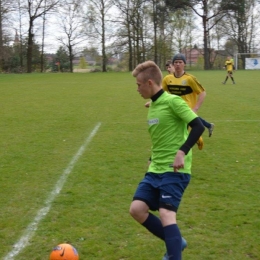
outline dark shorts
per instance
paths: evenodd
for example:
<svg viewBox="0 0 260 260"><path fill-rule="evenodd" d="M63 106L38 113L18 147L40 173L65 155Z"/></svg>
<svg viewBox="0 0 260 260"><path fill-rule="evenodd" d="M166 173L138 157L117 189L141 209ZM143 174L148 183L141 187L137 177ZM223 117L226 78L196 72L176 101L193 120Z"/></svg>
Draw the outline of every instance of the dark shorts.
<svg viewBox="0 0 260 260"><path fill-rule="evenodd" d="M182 197L185 190L189 183L191 178L190 174L180 173L167 172L162 174L156 174L147 172L145 175L144 179L140 182L134 195L133 200L140 200L145 202L149 207L152 211L159 210L159 208L165 208L177 212Z"/></svg>
<svg viewBox="0 0 260 260"><path fill-rule="evenodd" d="M228 71L228 74L231 75L232 75L233 72L232 71Z"/></svg>

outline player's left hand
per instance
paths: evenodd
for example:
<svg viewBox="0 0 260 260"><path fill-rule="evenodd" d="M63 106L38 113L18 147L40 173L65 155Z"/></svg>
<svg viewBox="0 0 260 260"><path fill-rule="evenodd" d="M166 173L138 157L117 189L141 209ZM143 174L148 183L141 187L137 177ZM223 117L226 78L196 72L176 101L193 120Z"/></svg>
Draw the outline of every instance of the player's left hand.
<svg viewBox="0 0 260 260"><path fill-rule="evenodd" d="M179 150L176 155L173 163L172 166L174 170L174 172L178 172L180 168L181 169L184 168L184 159L185 153L183 151Z"/></svg>

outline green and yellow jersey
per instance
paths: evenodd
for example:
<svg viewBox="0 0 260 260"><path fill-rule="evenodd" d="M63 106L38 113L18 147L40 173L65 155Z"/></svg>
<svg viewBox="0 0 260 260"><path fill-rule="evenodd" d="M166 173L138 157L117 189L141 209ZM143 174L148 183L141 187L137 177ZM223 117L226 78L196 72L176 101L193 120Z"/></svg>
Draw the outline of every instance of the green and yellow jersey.
<svg viewBox="0 0 260 260"><path fill-rule="evenodd" d="M183 98L187 103L189 107L193 109L195 106L197 102L197 95L205 91L203 87L194 76L185 72L181 77L175 77L175 75L169 75L165 76L162 82L162 86L164 90L171 94L174 94L179 96Z"/></svg>
<svg viewBox="0 0 260 260"><path fill-rule="evenodd" d="M148 172L159 173L171 172L173 169L168 165L172 164L177 152L187 139L188 133L187 124L198 116L192 111L184 100L176 95L172 95L164 91L159 98L151 103L149 109L147 117L148 123L148 129L152 143L152 149L151 162L149 166ZM185 157L184 167L181 172L191 174L192 153L191 149Z"/></svg>

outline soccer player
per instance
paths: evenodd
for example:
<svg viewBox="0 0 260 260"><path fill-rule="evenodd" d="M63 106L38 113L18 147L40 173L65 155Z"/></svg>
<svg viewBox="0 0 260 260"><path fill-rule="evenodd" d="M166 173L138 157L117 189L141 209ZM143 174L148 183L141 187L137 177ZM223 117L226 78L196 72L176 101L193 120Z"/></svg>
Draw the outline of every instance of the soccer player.
<svg viewBox="0 0 260 260"><path fill-rule="evenodd" d="M226 68L227 74L225 79L223 83L222 81L222 84L226 84L227 81L230 76L230 80L231 79L233 84L235 84L234 78L233 75L233 69L235 70L233 59L232 60L230 56L228 56L226 61L225 64L224 68Z"/></svg>
<svg viewBox="0 0 260 260"><path fill-rule="evenodd" d="M171 60L169 60L167 61L165 67L166 65L166 70L167 70L169 74L173 74L174 72L174 68L171 63Z"/></svg>
<svg viewBox="0 0 260 260"><path fill-rule="evenodd" d="M206 94L205 90L203 87L193 75L189 74L185 71L186 60L184 54L177 54L173 57L172 64L175 72L173 74L165 76L163 80L162 85L163 89L168 92L182 97L187 103L192 110L197 113L203 102L205 98ZM207 121L200 117L203 124L208 130L210 138L212 134L214 129L214 124ZM197 143L200 150L203 148L203 140L201 136Z"/></svg>
<svg viewBox="0 0 260 260"><path fill-rule="evenodd" d="M178 208L185 190L189 183L191 174L192 154L191 149L203 132L204 128L198 116L194 113L183 99L178 96L169 94L162 89L162 74L158 66L152 61L148 61L138 65L131 74L136 78L137 90L144 99L152 99L147 115L148 129L152 143L152 159L147 171L143 179L139 184L134 195L130 208L130 213L133 218L153 234L164 241L166 246L167 252L163 259L168 260L181 260L182 250L182 239L180 231L178 227L176 217ZM159 218L150 212L159 210ZM191 129L190 133L187 128L188 124Z"/></svg>

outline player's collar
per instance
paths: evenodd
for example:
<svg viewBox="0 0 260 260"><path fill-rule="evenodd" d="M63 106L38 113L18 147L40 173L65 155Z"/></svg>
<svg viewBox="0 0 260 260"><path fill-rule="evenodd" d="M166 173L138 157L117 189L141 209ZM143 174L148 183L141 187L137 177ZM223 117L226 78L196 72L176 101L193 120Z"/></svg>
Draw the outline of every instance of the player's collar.
<svg viewBox="0 0 260 260"><path fill-rule="evenodd" d="M153 102L157 100L164 92L164 90L162 89L158 91L155 95L151 97L151 99Z"/></svg>
<svg viewBox="0 0 260 260"><path fill-rule="evenodd" d="M181 78L186 72L184 70L183 72L180 76L176 76L175 72L174 74L174 77L177 78Z"/></svg>

